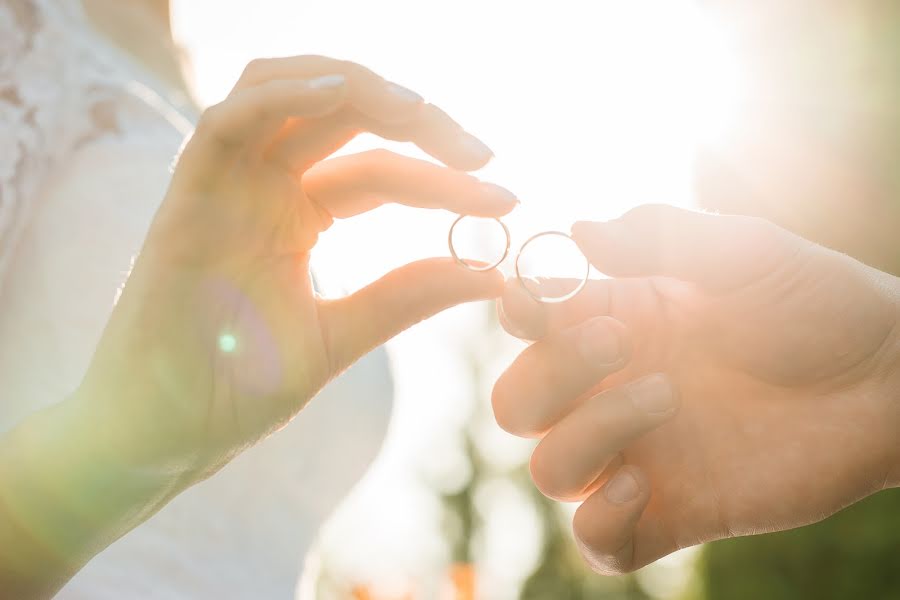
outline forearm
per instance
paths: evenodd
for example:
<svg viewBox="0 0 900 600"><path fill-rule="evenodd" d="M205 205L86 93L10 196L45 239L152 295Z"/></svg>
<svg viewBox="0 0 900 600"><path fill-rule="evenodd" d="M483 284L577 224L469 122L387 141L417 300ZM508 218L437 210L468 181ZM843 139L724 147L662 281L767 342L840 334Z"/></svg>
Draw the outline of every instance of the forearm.
<svg viewBox="0 0 900 600"><path fill-rule="evenodd" d="M136 466L107 446L105 433L81 401L72 399L33 415L0 439L0 598L43 598L51 596L94 555L155 512L182 488L180 477L171 471Z"/></svg>

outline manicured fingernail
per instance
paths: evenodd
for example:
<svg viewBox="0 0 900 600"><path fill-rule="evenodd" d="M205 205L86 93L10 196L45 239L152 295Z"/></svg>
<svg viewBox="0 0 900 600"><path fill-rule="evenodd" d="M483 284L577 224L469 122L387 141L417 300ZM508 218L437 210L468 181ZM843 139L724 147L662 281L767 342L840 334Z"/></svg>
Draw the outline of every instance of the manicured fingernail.
<svg viewBox="0 0 900 600"><path fill-rule="evenodd" d="M322 76L309 80L308 84L310 88L317 89L334 89L343 86L346 82L346 77L341 74L334 74Z"/></svg>
<svg viewBox="0 0 900 600"><path fill-rule="evenodd" d="M579 351L587 363L592 364L613 365L621 360L622 346L618 332L605 319L597 319L584 326L579 333L577 342Z"/></svg>
<svg viewBox="0 0 900 600"><path fill-rule="evenodd" d="M640 492L640 488L634 476L628 470L620 470L615 475L605 486L604 491L605 495L609 501L615 504L624 504L636 498Z"/></svg>
<svg viewBox="0 0 900 600"><path fill-rule="evenodd" d="M518 204L519 201L515 194L503 187L492 183L482 183L481 186L482 195L491 199L499 201L506 204L514 203Z"/></svg>
<svg viewBox="0 0 900 600"><path fill-rule="evenodd" d="M494 156L493 153L489 147L475 137L468 134L464 134L463 144L469 152L471 154L479 159L486 160Z"/></svg>
<svg viewBox="0 0 900 600"><path fill-rule="evenodd" d="M676 395L669 378L662 374L654 374L631 384L630 395L635 406L641 410L651 414L659 414L671 411L676 405Z"/></svg>
<svg viewBox="0 0 900 600"><path fill-rule="evenodd" d="M411 103L416 103L423 102L424 98L417 93L405 87L395 83L389 83L387 87L387 91L399 99Z"/></svg>

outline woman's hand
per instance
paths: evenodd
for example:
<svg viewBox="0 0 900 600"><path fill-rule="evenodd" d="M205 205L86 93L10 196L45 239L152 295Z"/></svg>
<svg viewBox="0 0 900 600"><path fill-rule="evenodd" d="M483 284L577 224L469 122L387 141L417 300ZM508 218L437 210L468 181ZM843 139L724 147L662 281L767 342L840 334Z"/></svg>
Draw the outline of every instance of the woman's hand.
<svg viewBox="0 0 900 600"><path fill-rule="evenodd" d="M331 379L371 349L420 320L458 303L499 296L504 282L498 273L474 273L447 259L426 260L403 267L349 297L329 301L316 296L308 272L310 250L335 218L348 218L389 202L492 217L508 213L517 203L511 193L461 172L379 150L322 161L362 131L412 142L450 166L465 170L482 167L491 157L490 151L442 112L413 93L351 63L316 56L253 61L226 101L207 110L177 163L173 180L79 393L108 445L139 465L177 464L192 480L209 475L240 450L287 423ZM381 244L404 244L403 229L383 231ZM359 244L345 251L361 255L371 249Z"/></svg>
<svg viewBox="0 0 900 600"><path fill-rule="evenodd" d="M0 597L48 598L95 553L154 513L184 488L216 471L242 449L288 422L327 382L369 350L414 323L457 303L499 296L504 284L498 272L474 273L449 260L427 260L403 267L349 297L327 301L315 295L308 270L310 249L334 218L348 218L388 201L491 217L507 213L517 203L510 193L458 171L381 151L321 161L362 131L413 142L448 165L464 170L482 167L491 152L437 108L356 64L317 57L259 60L249 66L228 99L206 112L178 161L173 180L81 386L70 399L33 415L0 438ZM380 237L385 244L403 244L403 231L385 231ZM346 252L365 253L370 249L357 245Z"/></svg>
<svg viewBox="0 0 900 600"><path fill-rule="evenodd" d="M565 501L584 500L574 518L574 531L584 555L599 573L619 573L636 569L678 549L714 539L786 529L821 520L849 504L886 487L900 485L900 341L900 281L758 219L694 213L669 207L645 206L609 223L579 223L572 234L596 268L618 279L593 281L580 296L562 305L537 305L511 281L503 295L501 317L510 333L538 341L524 351L495 385L493 403L499 424L514 434L542 438L531 459L533 480L546 495Z"/></svg>

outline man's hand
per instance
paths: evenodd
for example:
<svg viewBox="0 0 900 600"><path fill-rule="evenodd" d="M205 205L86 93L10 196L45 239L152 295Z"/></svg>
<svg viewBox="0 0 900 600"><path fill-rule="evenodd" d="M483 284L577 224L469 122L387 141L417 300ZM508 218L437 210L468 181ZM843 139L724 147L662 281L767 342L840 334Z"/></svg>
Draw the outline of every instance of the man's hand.
<svg viewBox="0 0 900 600"><path fill-rule="evenodd" d="M900 484L900 376L900 281L757 219L696 213L663 206L644 206L610 223L577 223L572 234L593 265L616 279L592 281L582 294L562 305L538 305L511 280L500 304L503 326L519 337L538 340L518 357L496 384L492 401L499 424L514 434L541 438L530 463L534 481L547 496L566 501L584 501L575 515L574 531L584 555L599 573L632 571L680 548L720 538L787 529L817 521L878 490Z"/></svg>

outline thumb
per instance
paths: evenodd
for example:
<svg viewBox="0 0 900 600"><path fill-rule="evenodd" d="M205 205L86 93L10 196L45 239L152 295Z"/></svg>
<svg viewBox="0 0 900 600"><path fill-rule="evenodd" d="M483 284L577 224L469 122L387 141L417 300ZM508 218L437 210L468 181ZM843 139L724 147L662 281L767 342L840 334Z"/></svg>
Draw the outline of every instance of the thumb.
<svg viewBox="0 0 900 600"><path fill-rule="evenodd" d="M504 277L497 271L471 271L451 259L428 259L409 264L395 270L355 293L341 299L321 301L319 312L332 367L335 375L376 347L413 325L446 309L462 303L497 298L503 293Z"/></svg>
<svg viewBox="0 0 900 600"><path fill-rule="evenodd" d="M645 205L633 209L618 219L606 222L578 222L572 226L572 237L595 267L610 276L624 277L666 276L696 283L703 287L718 291L732 290L750 283L796 256L803 246L802 239L762 219L741 216L719 215L687 210L667 205Z"/></svg>

